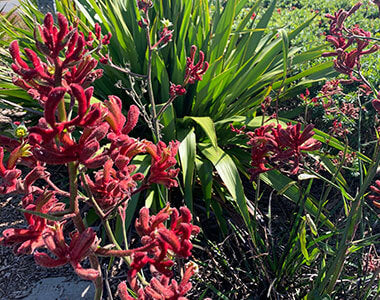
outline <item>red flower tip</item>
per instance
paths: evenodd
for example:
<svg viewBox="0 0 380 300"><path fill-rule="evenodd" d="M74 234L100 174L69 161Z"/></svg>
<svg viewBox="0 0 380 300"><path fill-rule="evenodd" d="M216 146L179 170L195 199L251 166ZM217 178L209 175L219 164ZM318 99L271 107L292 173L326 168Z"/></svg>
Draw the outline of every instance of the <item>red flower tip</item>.
<svg viewBox="0 0 380 300"><path fill-rule="evenodd" d="M138 121L139 116L140 112L138 107L135 105L131 105L128 112L128 116L127 121L125 125L122 130L122 133L125 134L129 134L131 130L135 127Z"/></svg>
<svg viewBox="0 0 380 300"><path fill-rule="evenodd" d="M45 104L45 109L44 113L46 122L51 126L54 128L55 126L55 112L59 103L63 98L67 90L65 87L56 87L49 92L48 98Z"/></svg>
<svg viewBox="0 0 380 300"><path fill-rule="evenodd" d="M119 296L121 300L135 300L135 298L131 297L128 292L127 285L125 281L121 281L123 282L120 282L117 288L118 292L118 296Z"/></svg>
<svg viewBox="0 0 380 300"><path fill-rule="evenodd" d="M34 255L34 259L37 264L44 267L51 268L58 267L63 265L67 263L67 260L65 259L55 259L51 258L48 254L40 252L35 252Z"/></svg>
<svg viewBox="0 0 380 300"><path fill-rule="evenodd" d="M135 223L135 227L137 231L140 236L148 235L150 234L150 230L149 223L150 217L149 212L149 208L145 207L143 207L142 209L141 207L139 214L139 218L136 219Z"/></svg>
<svg viewBox="0 0 380 300"><path fill-rule="evenodd" d="M88 228L80 234L77 238L73 239L70 245L70 256L71 260L76 261L80 261L86 256L90 249L96 242L96 234L93 230L92 228Z"/></svg>
<svg viewBox="0 0 380 300"><path fill-rule="evenodd" d="M378 114L380 114L380 101L379 99L375 99L372 101L372 105L374 109L375 109Z"/></svg>
<svg viewBox="0 0 380 300"><path fill-rule="evenodd" d="M51 12L47 13L44 19L44 25L50 32L53 28L54 22L52 14L50 13Z"/></svg>
<svg viewBox="0 0 380 300"><path fill-rule="evenodd" d="M180 206L181 218L181 222L188 223L190 223L192 219L192 215L190 211L186 206L182 206L181 208Z"/></svg>
<svg viewBox="0 0 380 300"><path fill-rule="evenodd" d="M89 98L92 96L93 88L88 90L86 94L83 88L83 87L78 84L71 84L70 87L73 94L76 99L77 99L78 103L78 118L77 122L79 123L83 118L85 114L87 111L89 103Z"/></svg>
<svg viewBox="0 0 380 300"><path fill-rule="evenodd" d="M68 22L66 17L60 13L57 13L57 17L58 23L60 29L57 36L57 42L59 43L63 42L62 41L68 33ZM63 47L64 47L67 42L60 46Z"/></svg>
<svg viewBox="0 0 380 300"><path fill-rule="evenodd" d="M100 272L97 270L89 268L90 269L85 269L79 264L75 265L77 266L73 266L74 268L75 273L81 278L85 280L95 281L100 275Z"/></svg>
<svg viewBox="0 0 380 300"><path fill-rule="evenodd" d="M105 119L109 124L111 128L116 134L120 134L122 131L124 124L126 120L124 115L122 113L122 104L121 99L116 96L112 95L108 97L109 101L104 101L104 103L108 109L109 113L106 115Z"/></svg>
<svg viewBox="0 0 380 300"><path fill-rule="evenodd" d="M196 82L202 80L203 75L207 70L209 66L208 62L204 61L205 54L201 51L199 51L199 60L197 64L194 64L195 53L197 49L197 48L194 44L191 48L190 55L191 56L187 58L187 64L186 69L185 78L183 86L184 86L188 83L192 84Z"/></svg>
<svg viewBox="0 0 380 300"><path fill-rule="evenodd" d="M173 97L183 95L186 93L186 89L181 85L176 85L172 83L171 82L169 93L171 97Z"/></svg>
<svg viewBox="0 0 380 300"><path fill-rule="evenodd" d="M28 68L28 66L26 62L22 60L20 56L20 52L18 42L17 40L10 42L9 50L11 55L13 59L20 67L24 68Z"/></svg>
<svg viewBox="0 0 380 300"><path fill-rule="evenodd" d="M166 228L162 228L158 230L158 232L160 239L169 244L174 252L177 253L180 251L181 247L180 241L179 240L173 231L167 230Z"/></svg>

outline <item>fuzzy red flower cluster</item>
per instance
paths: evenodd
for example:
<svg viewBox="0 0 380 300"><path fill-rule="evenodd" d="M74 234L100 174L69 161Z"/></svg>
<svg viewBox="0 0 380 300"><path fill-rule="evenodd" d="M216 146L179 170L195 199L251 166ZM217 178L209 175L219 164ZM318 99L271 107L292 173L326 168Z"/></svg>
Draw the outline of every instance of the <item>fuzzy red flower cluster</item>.
<svg viewBox="0 0 380 300"><path fill-rule="evenodd" d="M42 60L37 53L28 48L24 49L25 54L30 62L30 64L21 57L19 46L17 41L13 41L10 45L10 53L14 61L12 65L13 71L20 76L13 79L15 85L27 90L30 95L44 105L50 93L54 87L61 86L69 90L72 84L80 85L84 89L88 87L98 78L102 76L102 69L94 70L99 62L89 54L92 49L93 37L91 31L87 38L78 29L68 25L68 21L62 14L58 13L57 17L59 28L54 25L54 21L52 16L49 12L45 17L43 26L37 26L34 32L36 47L47 60ZM102 38L100 31L100 26L96 24L96 35L99 41L98 50L103 45L109 44L111 36L110 32ZM72 92L71 97L75 97Z"/></svg>
<svg viewBox="0 0 380 300"><path fill-rule="evenodd" d="M183 300L189 299L183 296L192 288L192 284L189 280L197 271L197 266L191 262L185 265L185 271L180 283L173 279L171 281L169 276L162 275L157 277L153 277L150 282L145 288L141 289L137 292L138 296L138 300L156 299ZM124 281L118 285L118 292L121 300L134 300L135 298L129 295L126 282ZM209 298L204 300L210 300Z"/></svg>
<svg viewBox="0 0 380 300"><path fill-rule="evenodd" d="M24 213L28 226L26 229L16 228L11 228L4 230L0 239L0 244L13 247L15 254L32 254L36 249L44 246L43 235L50 230L49 226L53 225L53 222L47 220L41 217L28 213ZM32 194L25 195L22 200L23 208L32 212L36 212L45 213L45 214L63 210L65 205L57 200L54 193L40 193L36 200L34 200L35 196Z"/></svg>
<svg viewBox="0 0 380 300"><path fill-rule="evenodd" d="M162 142L156 146L151 142L132 138L128 135L138 122L139 112L137 106L131 106L126 119L122 112L121 100L115 96L111 96L103 103L90 104L94 87L87 87L97 77L101 76L101 70L94 70L97 63L86 46L92 39L92 35L86 40L83 34L68 26L67 18L58 13L59 29L54 26L51 14L46 14L43 27L36 29L41 35L43 42L36 41L38 49L47 57L47 61L43 63L36 53L28 49L24 49L27 56L32 62L33 68L29 66L21 57L17 41L12 42L10 48L14 61L13 68L19 76L13 80L21 84L30 94L37 95L44 110L44 117L40 119L38 125L28 129L29 134L20 141L2 137L5 145L11 153L6 166L3 165L3 150L0 146L0 177L4 184L1 189L2 193L20 191L21 171L16 168L16 162L28 161L31 166L41 166L45 164L63 164L74 162L90 169L103 168L95 174L95 182L87 175L86 177L95 199L102 208L110 208L122 199L128 199L138 182L145 178L141 173L134 173L136 167L129 162L139 153L149 153L152 157L151 173L145 184L161 183L169 187L176 186L177 169L172 169L176 162L175 158L179 142L171 142L168 147ZM110 33L102 38L100 26L96 25L95 36L104 44L109 43ZM110 147L100 152L100 144L106 137L110 143ZM70 114L66 113L65 96L71 99L69 110ZM74 139L74 131L81 131L80 138ZM75 114L73 108L76 102L77 108ZM72 115L69 120L66 115Z"/></svg>
<svg viewBox="0 0 380 300"><path fill-rule="evenodd" d="M187 58L186 72L185 76L184 85L188 83L192 84L196 82L197 81L201 81L203 76L207 70L209 66L209 62L205 61L205 56L203 52L199 50L199 59L197 63L195 65L194 59L195 61L195 54L198 48L194 45L192 45L190 52L190 57Z"/></svg>
<svg viewBox="0 0 380 300"><path fill-rule="evenodd" d="M81 233L76 232L70 233L71 240L69 246L65 241L63 230L63 224L59 223L55 223L54 227L44 233L43 238L46 248L57 258L53 258L46 253L42 252L34 252L34 258L37 264L48 268L61 266L70 263L72 266L76 274L83 279L88 280L95 280L99 275L99 271L91 268L85 269L81 266L80 262L91 253L95 251L98 243L96 234L90 227Z"/></svg>
<svg viewBox="0 0 380 300"><path fill-rule="evenodd" d="M67 245L63 233L63 222L53 221L55 213L59 213L66 218L70 218L70 213L66 213L65 206L56 196L70 197L69 193L61 190L51 182L50 175L44 167L50 164L71 164L77 169L99 169L93 174L84 174L83 185L88 188L94 200L104 212L109 212L122 202L126 202L136 190L139 182L144 189L155 183L162 184L169 188L177 185L176 177L179 169L174 169L179 142L173 141L167 145L161 141L156 145L150 141L133 138L128 135L138 123L139 109L133 105L129 108L127 119L122 112L122 102L117 96L110 96L105 102L91 103L94 88L89 85L102 74L102 70L95 70L98 61L92 57L93 34L85 38L83 33L68 25L67 19L61 14L57 14L58 28L54 24L52 14L46 14L43 26L38 26L35 31L37 48L40 54L25 47L24 51L29 61L23 60L17 41L11 43L10 52L14 61L12 68L16 74L14 82L28 91L43 106L43 115L36 126L27 129L19 125L15 139L0 135L0 194L17 193L23 195L23 206L27 223L27 229L6 229L0 238L0 244L13 247L18 254L34 254L37 263L49 267L59 266L68 263L72 265L76 273L83 278L94 280L100 273L93 269L84 270L79 262L95 250L97 243L96 235L90 228L71 233L71 242ZM136 172L136 166L132 164L133 157L140 154L151 155L151 167L146 179L142 173ZM111 35L102 36L100 26L96 25L94 35L102 45L109 43ZM173 229L187 247L188 237L184 238L181 229ZM25 177L19 168L20 163L32 169ZM55 259L42 252L35 252L40 248L46 248L53 254ZM35 185L36 180L43 180L47 184L42 188ZM6 160L4 150L10 152ZM82 199L78 195L74 201ZM71 103L66 106L65 99ZM80 211L70 212L78 215ZM100 146L107 143L107 147Z"/></svg>
<svg viewBox="0 0 380 300"><path fill-rule="evenodd" d="M170 268L174 265L173 256L187 258L191 256L192 244L190 241L191 236L198 235L200 228L191 224L192 216L187 207L181 207L179 213L177 209L167 206L154 216L149 216L149 209L145 207L140 210L139 217L136 221L135 228L140 236L143 246L133 252L133 260L131 264L131 268L128 273L128 282L130 286L136 293L139 300L148 299L179 299L186 300L185 295L191 288L190 278L195 272L196 268L194 264L187 265L185 272L179 285L174 279L170 280L173 276L173 272ZM150 269L154 275L149 285L143 288L138 286L136 275L146 264L150 264ZM126 283L124 282L118 286L120 298L128 300L135 299L128 294ZM170 225L168 229L164 224L170 217Z"/></svg>
<svg viewBox="0 0 380 300"><path fill-rule="evenodd" d="M375 194L370 195L369 198L369 199L373 201L374 206L377 206L375 207L380 208L380 180L376 180L375 183L375 185L370 186L371 191Z"/></svg>
<svg viewBox="0 0 380 300"><path fill-rule="evenodd" d="M339 72L350 76L351 81L361 81L361 79L356 78L353 74L355 69L360 70L360 58L364 55L376 52L379 48L379 45L374 45L369 48L367 48L370 44L367 38L371 37L371 33L362 29L357 25L351 28L346 28L344 25L345 20L359 9L362 4L359 2L348 11L341 9L333 15L327 13L326 17L330 19L330 26L329 35L327 35L326 40L331 43L335 50L336 51L323 53L323 56L334 56L338 57L334 61L334 67ZM350 48L356 43L356 48Z"/></svg>
<svg viewBox="0 0 380 300"><path fill-rule="evenodd" d="M378 114L380 114L380 92L378 93L376 98L372 100L372 105L374 109L375 109Z"/></svg>
<svg viewBox="0 0 380 300"><path fill-rule="evenodd" d="M205 59L205 54L200 49L199 54L199 59L197 63L195 63L195 54L198 48L193 44L190 51L190 57L187 57L187 61L184 80L182 85L178 85L171 83L169 92L171 97L176 97L185 94L186 92L185 86L188 84L193 84L197 82L202 80L203 76L209 67L209 63Z"/></svg>
<svg viewBox="0 0 380 300"><path fill-rule="evenodd" d="M253 178L262 173L275 169L282 169L290 171L291 174L298 174L300 167L301 159L305 152L318 150L321 146L321 143L312 138L314 125L308 124L301 133L301 123L293 125L289 124L285 129L280 125L275 126L273 123L268 125L264 125L258 128L253 132L249 132L245 133L250 140L246 143L251 147L251 169L249 170ZM235 129L231 124L232 130L240 134L245 132Z"/></svg>

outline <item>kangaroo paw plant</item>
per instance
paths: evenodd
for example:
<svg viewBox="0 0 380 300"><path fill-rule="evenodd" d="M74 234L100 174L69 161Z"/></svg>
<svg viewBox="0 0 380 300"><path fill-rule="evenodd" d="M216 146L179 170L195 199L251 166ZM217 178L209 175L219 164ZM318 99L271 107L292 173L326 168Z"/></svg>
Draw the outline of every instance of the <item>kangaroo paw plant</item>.
<svg viewBox="0 0 380 300"><path fill-rule="evenodd" d="M93 281L96 288L95 299L102 299L103 283L99 256L122 257L129 265L128 282L132 292L141 299L186 299L185 295L191 288L190 278L198 269L194 263L187 264L180 283L173 279L173 268L177 258L190 258L192 248L191 237L199 234L199 228L191 224L192 216L188 208L182 207L178 210L167 205L156 215L150 215L148 208L143 207L134 227L140 236L142 246L134 249L122 249L115 237L109 220L117 214L125 227L127 202L135 194L149 188L153 184L160 184L167 188L177 186L176 156L179 145L179 141L172 141L167 145L161 141L156 144L144 139L134 138L129 135L138 122L140 112L137 106L131 105L126 118L122 113L122 102L117 96L110 96L103 102L93 102L93 81L102 76L102 69L96 69L99 60L107 64L109 58L101 54L102 48L110 42L111 34L102 35L100 26L96 24L94 34L90 32L86 37L75 25L71 26L63 15L58 13L56 27L52 14L47 14L42 25L34 29L36 51L26 48L20 51L17 40L11 43L9 50L13 60L12 68L16 75L13 80L16 85L26 90L43 107L43 115L35 126L28 128L18 122L15 126L14 138L0 135L0 194L22 194L22 208L27 224L26 228L10 228L3 231L0 242L4 246L11 246L16 254L32 254L37 264L49 268L70 264L79 277ZM112 244L105 247L93 228L86 227L81 210L84 203L92 207L97 214ZM63 190L53 183L47 170L48 165L67 165L69 177L69 191ZM202 59L196 66L191 60L187 81L198 80L207 68ZM133 160L139 155L151 156L151 164L148 174L139 173ZM128 294L126 282L119 284L120 299L135 299ZM152 275L149 283L139 273L145 266L150 266ZM88 257L91 267L84 267L81 262ZM73 221L75 229L69 233L68 221ZM175 87L173 96L182 93L182 89ZM22 164L31 170L26 174L21 170ZM170 41L167 32L161 43ZM170 226L164 225L170 217Z"/></svg>

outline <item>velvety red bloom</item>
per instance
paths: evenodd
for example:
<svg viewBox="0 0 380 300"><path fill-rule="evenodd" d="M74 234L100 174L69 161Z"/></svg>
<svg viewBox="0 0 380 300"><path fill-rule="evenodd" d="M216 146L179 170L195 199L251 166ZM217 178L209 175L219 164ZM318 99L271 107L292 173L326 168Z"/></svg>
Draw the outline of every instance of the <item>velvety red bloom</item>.
<svg viewBox="0 0 380 300"><path fill-rule="evenodd" d="M192 285L189 281L192 276L197 272L198 267L195 263L191 262L186 264L184 273L181 282L179 283L173 279L171 281L169 276L162 275L158 277L153 277L150 282L148 286L139 289L137 293L138 295L138 300L153 299L185 300L189 299L184 296L189 292L192 287ZM136 299L129 295L127 288L125 280L118 285L118 293L121 299L122 300L129 300Z"/></svg>
<svg viewBox="0 0 380 300"><path fill-rule="evenodd" d="M176 85L172 83L171 82L169 93L171 97L173 97L183 95L186 93L186 89L181 85Z"/></svg>
<svg viewBox="0 0 380 300"><path fill-rule="evenodd" d="M169 188L178 186L178 182L174 179L178 174L180 169L171 169L176 163L176 156L180 143L179 141L171 142L167 146L164 142L160 141L157 146L151 143L147 144L146 150L152 157L152 161L150 170L149 183L157 183L162 184Z"/></svg>
<svg viewBox="0 0 380 300"><path fill-rule="evenodd" d="M21 170L15 168L15 165L18 159L24 155L25 151L29 151L24 149L22 145L17 146L11 153L8 160L7 166L4 166L3 162L4 156L4 149L0 146L0 194L7 194L16 191L17 187L17 181L21 174Z"/></svg>
<svg viewBox="0 0 380 300"><path fill-rule="evenodd" d="M372 200L375 207L380 208L380 180L376 180L375 183L375 185L370 186L371 191L375 194L373 194L368 196L370 200Z"/></svg>
<svg viewBox="0 0 380 300"><path fill-rule="evenodd" d="M154 49L158 47L162 48L163 47L169 42L172 40L174 30L170 30L169 28L165 26L162 30L159 35L160 37L158 41L152 46L152 49Z"/></svg>
<svg viewBox="0 0 380 300"><path fill-rule="evenodd" d="M204 61L205 56L203 52L199 50L199 58L198 63L195 64L195 54L197 50L197 48L194 44L191 48L190 53L190 57L187 58L187 62L186 69L184 84L182 85L186 85L188 83L192 84L196 82L197 81L201 81L203 75L207 70L209 66L208 62Z"/></svg>
<svg viewBox="0 0 380 300"><path fill-rule="evenodd" d="M304 102L306 105L312 104L315 104L317 102L317 98L313 97L315 98L310 98L309 95L310 97L310 92L307 88L304 95L302 92L300 95L300 97Z"/></svg>
<svg viewBox="0 0 380 300"><path fill-rule="evenodd" d="M106 45L110 43L110 38L111 40L112 34L110 32L108 33L104 36L102 36L101 32L101 28L99 24L97 23L95 23L95 35L99 42L100 40L101 42L101 44Z"/></svg>
<svg viewBox="0 0 380 300"><path fill-rule="evenodd" d="M118 293L118 297L119 296L121 300L135 300L135 298L129 295L127 285L125 281L121 281L123 282L120 282L117 289Z"/></svg>
<svg viewBox="0 0 380 300"><path fill-rule="evenodd" d="M150 0L138 0L137 2L138 8L144 12L145 14L148 10L149 9L153 7L153 2Z"/></svg>
<svg viewBox="0 0 380 300"><path fill-rule="evenodd" d="M110 59L108 55L108 54L105 55L100 57L99 62L106 65L106 63L107 65Z"/></svg>
<svg viewBox="0 0 380 300"><path fill-rule="evenodd" d="M125 135L129 134L131 130L135 127L138 121L140 111L137 106L131 105L128 112L127 119L125 117L122 112L122 103L121 99L114 95L108 97L109 100L104 101L105 106L108 108L108 112L105 117L105 121L107 121L115 135L110 135L109 138L110 140L116 139L119 135L123 134Z"/></svg>
<svg viewBox="0 0 380 300"><path fill-rule="evenodd" d="M141 181L144 177L141 173L132 174L136 167L133 165L129 165L129 158L125 157L118 157L114 165L119 167L117 169L113 168L114 163L110 158L106 161L102 170L96 172L94 181L87 175L85 175L89 186L95 200L102 209L109 209L124 199L128 200L135 189L137 185L137 181Z"/></svg>
<svg viewBox="0 0 380 300"><path fill-rule="evenodd" d="M274 168L267 168L265 165L269 162L268 160L271 156L275 154L277 147L277 143L274 137L271 132L275 124L268 124L254 130L254 132L248 132L247 134L250 139L247 144L251 147L251 169L249 170L251 174L251 178L253 178L260 174L272 169Z"/></svg>
<svg viewBox="0 0 380 300"><path fill-rule="evenodd" d="M91 33L86 41L83 33L78 31L76 28L69 27L67 19L61 13L57 13L58 27L54 26L54 21L52 16L49 12L45 17L43 26L37 26L34 32L34 35L37 49L46 57L46 61L41 60L35 51L27 48L24 49L25 54L31 64L30 65L25 61L21 57L19 46L17 41L11 42L9 50L14 62L12 66L13 71L21 77L15 77L13 81L15 85L27 90L30 95L44 105L52 89L58 86L64 86L68 88L70 84L78 84L85 89L96 79L102 76L102 70L94 70L98 62L90 55L86 55L91 48L93 40ZM104 45L109 43L111 35L107 34L99 43ZM54 65L54 72L51 72L51 65Z"/></svg>
<svg viewBox="0 0 380 300"><path fill-rule="evenodd" d="M323 96L329 99L334 95L339 95L341 94L343 89L341 88L340 84L340 80L330 80L332 81L327 81L323 86L320 92L321 92Z"/></svg>
<svg viewBox="0 0 380 300"><path fill-rule="evenodd" d="M281 160L285 159L292 160L294 163L291 172L292 174L296 174L299 169L299 161L302 154L301 151L313 151L317 150L321 147L321 143L311 138L314 134L313 129L315 125L308 124L301 133L301 125L302 124L298 123L294 125L288 125L286 129L281 128L280 124L275 130L274 128L273 133L279 146L282 148L282 151L277 153L275 160Z"/></svg>
<svg viewBox="0 0 380 300"><path fill-rule="evenodd" d="M351 80L356 81L362 81L353 76L353 72L356 67L360 69L360 60L361 56L375 52L380 48L378 45L374 45L368 49L365 48L370 45L367 38L371 36L370 32L365 31L356 25L348 30L344 25L345 20L357 10L363 4L359 2L351 8L348 12L341 9L333 15L327 13L326 17L330 19L330 35L327 35L326 40L334 46L335 50L336 51L323 53L323 56L338 56L334 61L334 68L339 72L350 76ZM356 49L350 50L348 49L352 44L356 43Z"/></svg>
<svg viewBox="0 0 380 300"><path fill-rule="evenodd" d="M286 129L283 129L279 124L275 129L274 124L264 125L258 128L253 132L247 132L246 134L250 139L247 144L251 147L251 169L249 170L252 179L261 173L263 173L276 168L281 168L288 165L290 162L291 168L291 173L294 174L298 173L299 167L300 159L304 151L313 151L317 150L321 147L321 143L311 138L314 134L313 130L314 126L310 124L305 127L303 132L301 134L301 124L297 123L296 125L288 125ZM234 131L240 134L245 132L234 129ZM267 166L268 163L270 167Z"/></svg>
<svg viewBox="0 0 380 300"><path fill-rule="evenodd" d="M92 87L85 90L79 85L73 83L70 87L74 98L78 101L78 106L77 115L68 121L57 122L55 115L59 102L62 101L67 90L62 87L54 88L51 92L45 104L45 118L40 119L38 126L30 128L30 135L28 141L33 147L33 155L38 160L50 164L63 164L73 161L77 161L85 165L90 168L95 168L100 166L106 161L106 156L102 154L95 156L100 147L99 141L105 137L108 132L109 126L107 123L101 121L104 113L100 106L96 104L90 105L90 100L93 91ZM83 133L78 142L74 141L70 135L63 130L71 130L71 126L79 126L84 128Z"/></svg>
<svg viewBox="0 0 380 300"><path fill-rule="evenodd" d="M187 207L180 207L180 214L177 209L167 206L154 216L150 216L149 209L145 207L140 210L139 218L136 219L135 227L141 238L143 245L149 246L146 251L142 251L134 253L131 268L128 273L128 280L132 288L137 291L135 278L138 272L147 264L153 265L156 270L167 277L172 277L172 272L170 268L174 263L168 255L169 251L181 257L187 257L191 256L192 243L190 241L191 236L199 233L199 227L191 224L192 216ZM170 227L168 229L163 223L171 217Z"/></svg>
<svg viewBox="0 0 380 300"><path fill-rule="evenodd" d="M36 249L44 246L43 238L42 237L44 233L50 230L48 226L49 221L43 218L25 212L24 215L28 224L28 228L26 229L11 228L4 230L0 239L0 243L6 246L13 246L16 254L32 254ZM58 201L53 194L45 193L40 195L34 203L33 202L32 198L27 201L23 201L25 205L24 207L26 210L37 211L45 214L64 209L64 204L58 202Z"/></svg>
<svg viewBox="0 0 380 300"><path fill-rule="evenodd" d="M50 230L45 232L43 236L43 240L45 245L50 252L55 255L56 258L51 258L48 254L41 252L34 252L34 258L36 263L45 267L57 267L70 263L79 277L86 280L96 280L100 275L98 270L92 269L85 269L81 266L80 262L92 252L97 245L97 240L95 232L90 228L88 228L80 234L77 232L71 235L71 241L69 246L65 241L63 231L63 225L59 223L56 223L55 227Z"/></svg>

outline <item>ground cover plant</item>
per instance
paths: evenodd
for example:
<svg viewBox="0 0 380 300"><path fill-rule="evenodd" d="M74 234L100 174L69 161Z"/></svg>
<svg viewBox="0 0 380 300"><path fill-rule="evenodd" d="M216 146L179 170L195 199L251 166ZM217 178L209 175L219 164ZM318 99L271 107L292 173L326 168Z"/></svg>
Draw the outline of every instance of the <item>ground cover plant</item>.
<svg viewBox="0 0 380 300"><path fill-rule="evenodd" d="M23 194L21 211L25 217L28 228L9 228L2 232L0 244L14 248L15 254L32 254L36 263L46 267L58 267L69 263L77 275L94 283L96 299L178 299L243 299L262 298L285 299L375 299L379 296L378 219L380 184L376 177L380 159L376 118L380 110L377 82L367 71L365 60L379 53L378 39L365 25L349 23L363 8L362 2L332 11L324 16L314 10L305 22L287 29L276 26L276 16L280 15L285 1L136 1L56 1L58 14L41 15L33 1L22 2L22 26L11 21L12 14L3 16L1 26L3 67L10 69L0 77L0 94L8 105L20 105L34 114L26 124L18 122L9 126L9 132L1 135L0 160L1 194ZM300 45L302 35L318 17L326 20L326 44ZM115 258L122 258L129 273L117 286L109 287L107 279ZM68 183L53 183L49 174L58 164L67 168Z"/></svg>

